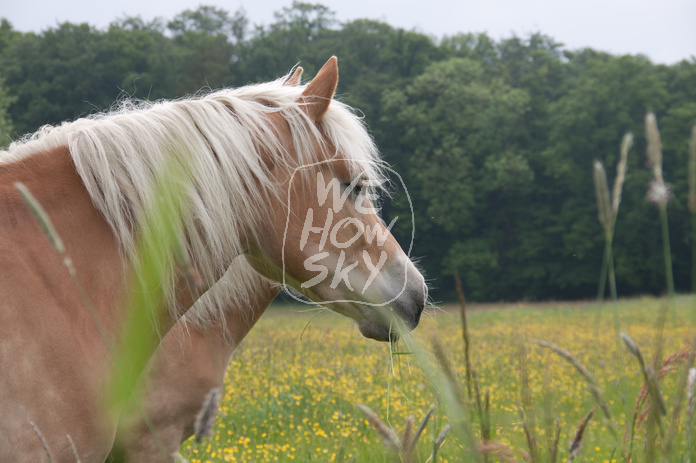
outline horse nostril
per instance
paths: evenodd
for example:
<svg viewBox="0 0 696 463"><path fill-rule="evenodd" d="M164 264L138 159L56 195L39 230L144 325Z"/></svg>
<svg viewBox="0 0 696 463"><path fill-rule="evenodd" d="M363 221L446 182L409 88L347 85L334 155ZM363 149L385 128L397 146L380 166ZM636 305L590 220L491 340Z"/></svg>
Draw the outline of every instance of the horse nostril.
<svg viewBox="0 0 696 463"><path fill-rule="evenodd" d="M396 301L395 304L396 311L401 319L403 320L409 330L415 329L419 323L424 306L424 301L420 301L411 299L407 301Z"/></svg>
<svg viewBox="0 0 696 463"><path fill-rule="evenodd" d="M419 304L413 315L413 326L411 326L411 329L415 329L415 328L419 323L424 307L424 304Z"/></svg>

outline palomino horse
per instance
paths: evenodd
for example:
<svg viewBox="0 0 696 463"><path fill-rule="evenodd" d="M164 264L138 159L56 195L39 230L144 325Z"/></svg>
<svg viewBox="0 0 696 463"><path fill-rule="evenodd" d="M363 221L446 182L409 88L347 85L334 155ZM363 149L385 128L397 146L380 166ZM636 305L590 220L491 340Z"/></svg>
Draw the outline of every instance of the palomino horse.
<svg viewBox="0 0 696 463"><path fill-rule="evenodd" d="M203 292L221 278L235 259L244 255L262 275L287 284L306 297L354 319L364 336L389 341L396 325L417 326L427 293L422 277L376 214L366 193L383 178L378 152L361 122L344 104L333 100L338 78L336 59L332 57L307 86L286 86L280 81L215 92L199 98L128 107L42 130L10 146L0 165L0 242L3 246L0 275L0 461L74 461L77 453L82 462L103 461L111 448L118 418L105 408L108 372L115 359L110 347L123 337L129 267L136 259L138 231L145 226L158 179L173 164L186 166L187 178L178 185L186 210L171 228L178 231L186 248L183 258L176 252L166 258L170 276L159 282L166 295L165 314L151 329L151 334L166 333L197 298L182 263L197 270ZM86 297L78 290L14 186L22 181L47 211L70 256ZM258 289L254 276L240 275L238 283L199 308L188 321L195 324L224 319L219 312L232 300L243 306ZM341 186L344 192L327 201L332 186Z"/></svg>
<svg viewBox="0 0 696 463"><path fill-rule="evenodd" d="M144 382L141 394L142 410L124 416L118 428L115 446L114 461L153 463L174 461L181 443L194 434L194 425L207 397L215 389L222 391L225 373L233 352L279 292L280 286L259 276L259 286L254 296L245 307L226 307L224 323L214 323L207 327L190 326L182 319L164 337L141 376ZM225 275L208 293L227 290L226 285L235 284L237 272L246 272L248 264L242 259L237 259Z"/></svg>
<svg viewBox="0 0 696 463"><path fill-rule="evenodd" d="M246 307L227 307L224 311L224 322L211 324L205 327L191 326L182 318L163 339L142 375L143 387L141 394L142 409L123 417L117 432L114 455L117 461L122 459L128 462L169 462L176 453L181 443L193 434L195 421L209 393L215 389L222 390L225 371L235 349L279 292L279 287L259 276L258 288ZM239 274L248 272L247 264L244 259L237 259L222 279L204 295L204 299L218 293L228 294L227 285L235 285ZM284 84L288 86L300 86L303 67L298 67ZM207 303L203 300L199 304Z"/></svg>

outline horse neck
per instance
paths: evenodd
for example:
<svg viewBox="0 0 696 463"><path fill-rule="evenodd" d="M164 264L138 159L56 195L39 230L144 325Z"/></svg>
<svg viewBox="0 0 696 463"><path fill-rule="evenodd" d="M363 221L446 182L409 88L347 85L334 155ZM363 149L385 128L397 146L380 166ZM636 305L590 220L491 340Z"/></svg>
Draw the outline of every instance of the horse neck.
<svg viewBox="0 0 696 463"><path fill-rule="evenodd" d="M265 280L257 288L246 307L232 307L224 311L226 336L228 342L235 346L241 342L278 294L279 290L278 285Z"/></svg>
<svg viewBox="0 0 696 463"><path fill-rule="evenodd" d="M214 375L221 381L235 349L243 340L278 294L280 286L267 280L257 287L254 293L245 306L233 305L224 309L224 323L214 323L195 332L190 332L194 342L196 337L200 338L201 345L205 345L205 354L210 357Z"/></svg>

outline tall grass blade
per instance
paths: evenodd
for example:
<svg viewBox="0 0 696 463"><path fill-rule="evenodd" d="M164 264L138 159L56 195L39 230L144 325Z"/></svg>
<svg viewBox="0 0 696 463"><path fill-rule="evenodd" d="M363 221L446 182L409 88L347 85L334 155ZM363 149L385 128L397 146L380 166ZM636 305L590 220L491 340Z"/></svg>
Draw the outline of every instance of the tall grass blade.
<svg viewBox="0 0 696 463"><path fill-rule="evenodd" d="M696 292L696 124L691 128L691 135L689 143L688 178L688 182L689 196L688 205L691 217L691 241L692 261L691 274L692 292Z"/></svg>
<svg viewBox="0 0 696 463"><path fill-rule="evenodd" d="M606 400L598 384L594 378L576 357L566 350L546 341L532 339L530 342L549 349L556 353L572 365L581 375L584 378L588 388L595 401L602 411L604 416L604 420L617 445L621 447L623 452L623 446L621 446L618 429L616 422L613 417Z"/></svg>
<svg viewBox="0 0 696 463"><path fill-rule="evenodd" d="M648 390L653 403L658 409L660 416L666 416L666 405L659 389L654 369L651 367L646 365L644 358L639 348L633 339L626 332L621 332L620 335L628 349L637 359L639 363L645 381L648 386Z"/></svg>
<svg viewBox="0 0 696 463"><path fill-rule="evenodd" d="M33 421L30 421L29 423L40 442L47 456L49 463L54 463L54 459L48 447L43 435Z"/></svg>
<svg viewBox="0 0 696 463"><path fill-rule="evenodd" d="M168 290L166 282L171 281L170 276L175 270L172 264L176 262L177 249L181 244L183 232L181 228L185 211L182 185L186 182L186 166L176 162L169 164L156 180L153 200L150 204L143 223L137 233L137 249L132 263L126 306L126 320L115 363L112 369L110 387L108 392L109 402L115 410L120 410L127 405L132 406L134 395L140 374L159 342L158 329L167 315L166 294Z"/></svg>
<svg viewBox="0 0 696 463"><path fill-rule="evenodd" d="M468 325L466 306L466 301L458 271L454 269L453 274L459 303L462 329L462 336L464 344L465 366L466 383L468 398L475 401L475 408L479 419L479 423L481 438L484 442L491 438L491 426L489 408L489 397L487 392L484 400L482 401L477 375L470 357L470 348L471 344ZM487 461L487 457L484 453L484 461Z"/></svg>
<svg viewBox="0 0 696 463"><path fill-rule="evenodd" d="M534 425L529 423L529 422L521 404L518 404L518 414L522 423L523 431L525 435L526 440L529 451L529 456L528 460L532 463L538 462L538 448L536 436L535 429Z"/></svg>
<svg viewBox="0 0 696 463"><path fill-rule="evenodd" d="M400 454L402 451L402 446L398 437L391 427L388 426L377 414L364 404L360 403L356 403L356 407L364 414L367 420L380 434L384 439L386 444L391 447Z"/></svg>
<svg viewBox="0 0 696 463"><path fill-rule="evenodd" d="M612 234L614 229L621 201L623 185L625 181L627 169L627 157L629 152L633 145L633 134L629 132L623 136L620 151L620 159L617 168L617 172L612 191Z"/></svg>
<svg viewBox="0 0 696 463"><path fill-rule="evenodd" d="M607 179L605 169L601 162L595 160L593 166L593 177L598 210L598 218L604 232L605 240L605 248L603 258L602 269L600 273L597 300L602 301L604 297L605 287L608 271L613 277L612 237L612 233L613 225L611 199L609 193ZM616 300L616 294L615 281L610 278L610 290L613 300Z"/></svg>
<svg viewBox="0 0 696 463"><path fill-rule="evenodd" d="M410 462L411 458L411 454L409 449L413 447L412 435L413 429L415 425L415 417L412 415L408 415L407 419L403 434L401 440L404 455Z"/></svg>
<svg viewBox="0 0 696 463"><path fill-rule="evenodd" d="M591 409L578 426L574 435L574 436L569 445L569 455L568 462L572 462L579 454L581 448L582 442L586 428L594 413L594 409Z"/></svg>
<svg viewBox="0 0 696 463"><path fill-rule="evenodd" d="M518 357L520 377L520 403L518 403L518 414L521 420L529 451L529 459L532 463L539 461L539 455L538 440L536 434L536 427L535 412L532 397L531 388L529 384L529 375L527 361L527 353L524 343L518 342Z"/></svg>
<svg viewBox="0 0 696 463"><path fill-rule="evenodd" d="M442 446L447 436L451 430L451 425L447 424L440 432L436 438L433 443L433 451L431 456L429 460L432 462L437 462L437 454L439 450Z"/></svg>
<svg viewBox="0 0 696 463"><path fill-rule="evenodd" d="M593 177L598 209L598 217L604 231L605 239L605 248L598 290L598 300L603 301L605 284L608 276L612 300L617 301L616 282L612 246L615 227L622 195L622 190L626 175L627 167L627 157L633 143L633 137L632 133L626 133L622 140L620 151L620 157L617 167L617 173L615 178L611 196L609 192L606 172L601 162L595 160L593 164Z"/></svg>
<svg viewBox="0 0 696 463"><path fill-rule="evenodd" d="M407 453L412 454L419 439L426 427L428 422L433 414L435 410L436 406L434 405L429 409L416 430L411 440L411 441L406 449Z"/></svg>
<svg viewBox="0 0 696 463"><path fill-rule="evenodd" d="M442 346L437 338L432 338L433 354L437 363L436 368L431 364L424 361L421 365L425 372L432 378L438 392L440 402L444 403L446 409L453 429L466 443L471 452L470 456L470 460L476 462L482 461L483 457L479 447L478 442L466 418L466 410L458 379L452 369Z"/></svg>
<svg viewBox="0 0 696 463"><path fill-rule="evenodd" d="M542 340L532 339L530 342L549 349L556 353L572 365L584 378L592 395L602 411L603 411L605 417L610 423L614 424L615 422L610 411L607 403L599 386L594 378L585 367L581 364L579 360L566 350L559 347L553 344Z"/></svg>
<svg viewBox="0 0 696 463"><path fill-rule="evenodd" d="M674 280L673 276L668 224L667 215L667 204L671 196L671 188L664 182L662 166L662 148L660 134L654 113L648 112L645 118L645 129L647 141L647 156L652 167L654 178L650 185L648 196L649 200L657 205L660 213L660 218L662 229L663 248L665 268L665 273L668 295L671 301L674 299Z"/></svg>
<svg viewBox="0 0 696 463"><path fill-rule="evenodd" d="M685 440L685 447L686 461L690 463L694 462L694 413L695 407L694 392L696 384L696 368L691 367L688 371L687 394L687 409L686 424L684 428Z"/></svg>
<svg viewBox="0 0 696 463"><path fill-rule="evenodd" d="M549 463L554 463L557 461L561 430L560 420L557 418L555 421L555 437L551 446L549 450Z"/></svg>
<svg viewBox="0 0 696 463"><path fill-rule="evenodd" d="M667 413L666 404L660 390L655 370L650 366L646 364L643 356L637 344L627 333L621 331L620 336L630 353L636 357L640 366L651 404L648 414L646 448L646 461L655 461L657 430L663 435L663 432L661 424L662 418Z"/></svg>
<svg viewBox="0 0 696 463"><path fill-rule="evenodd" d="M15 187L20 193L23 199L39 223L44 233L48 238L52 246L61 256L65 256L65 247L62 240L56 231L52 221L39 202L22 182L16 182Z"/></svg>
<svg viewBox="0 0 696 463"><path fill-rule="evenodd" d="M606 173L603 164L596 159L593 164L593 175L598 211L598 220L607 234L611 228L612 220L612 210Z"/></svg>
<svg viewBox="0 0 696 463"><path fill-rule="evenodd" d="M467 389L469 399L471 400L472 396L472 388L471 384L472 380L472 364L470 358L470 341L466 310L466 301L458 271L455 269L453 273L455 282L455 286L458 297L461 318L462 330L462 335L464 344L465 364L465 369Z"/></svg>
<svg viewBox="0 0 696 463"><path fill-rule="evenodd" d="M70 445L71 450L75 458L75 462L77 463L81 463L76 447L69 433L66 437Z"/></svg>

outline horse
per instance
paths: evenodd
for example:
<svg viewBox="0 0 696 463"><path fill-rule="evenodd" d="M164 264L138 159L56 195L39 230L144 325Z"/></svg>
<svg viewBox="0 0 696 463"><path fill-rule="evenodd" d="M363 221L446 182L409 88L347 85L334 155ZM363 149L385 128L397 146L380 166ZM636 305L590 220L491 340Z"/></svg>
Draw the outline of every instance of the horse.
<svg viewBox="0 0 696 463"><path fill-rule="evenodd" d="M218 393L223 390L225 372L235 350L280 291L279 285L258 275L259 281L257 290L247 306L227 307L224 313L224 323L217 323L204 327L192 326L186 323L185 316L163 338L141 376L143 383L140 399L143 408L123 416L118 427L111 461L166 463L174 461L181 443L196 433L198 439L200 431L195 428L197 418L201 415L207 398L213 393ZM225 285L235 285L236 273L248 271L248 263L238 258L222 279L207 292L227 291ZM217 409L204 410L214 417Z"/></svg>
<svg viewBox="0 0 696 463"><path fill-rule="evenodd" d="M385 180L383 162L363 123L348 106L334 99L338 78L337 60L333 56L306 86L284 86L286 79L219 91L175 101L127 103L111 111L44 128L11 144L0 156L0 233L3 252L0 256L0 417L0 461L103 461L112 447L118 416L107 408L108 373L117 359L111 346L123 339L131 269L140 256L137 238L147 226L160 177L173 165L183 165L185 173L175 186L185 206L170 224L185 249L163 256L167 276L157 283L165 295L160 316L146 333L155 337L168 332L205 291L217 282L237 258L245 258L257 273L288 286L307 299L353 319L364 336L380 341L392 340L399 328L416 328L428 293L422 276L382 222L371 202L370 190ZM248 273L186 314L188 323L201 326L223 320L222 310L231 302L245 307L259 289L256 276ZM15 185L22 183L45 209L72 263L72 274L65 270L64 256L55 251ZM189 268L199 276L196 290L191 289ZM151 356L157 346L151 345L144 354Z"/></svg>
<svg viewBox="0 0 696 463"><path fill-rule="evenodd" d="M142 375L142 409L126 415L119 424L115 441L115 450L112 454L115 461L140 462L169 462L178 451L180 444L194 434L195 421L211 391L222 389L225 371L236 348L280 291L279 287L259 275L258 288L246 307L226 307L223 322L204 327L190 326L183 317L162 340ZM215 284L203 297L209 297L216 292L227 293L226 285L234 285L239 272L248 272L247 263L238 258L222 279ZM298 66L285 83L286 87L300 85L303 68Z"/></svg>

